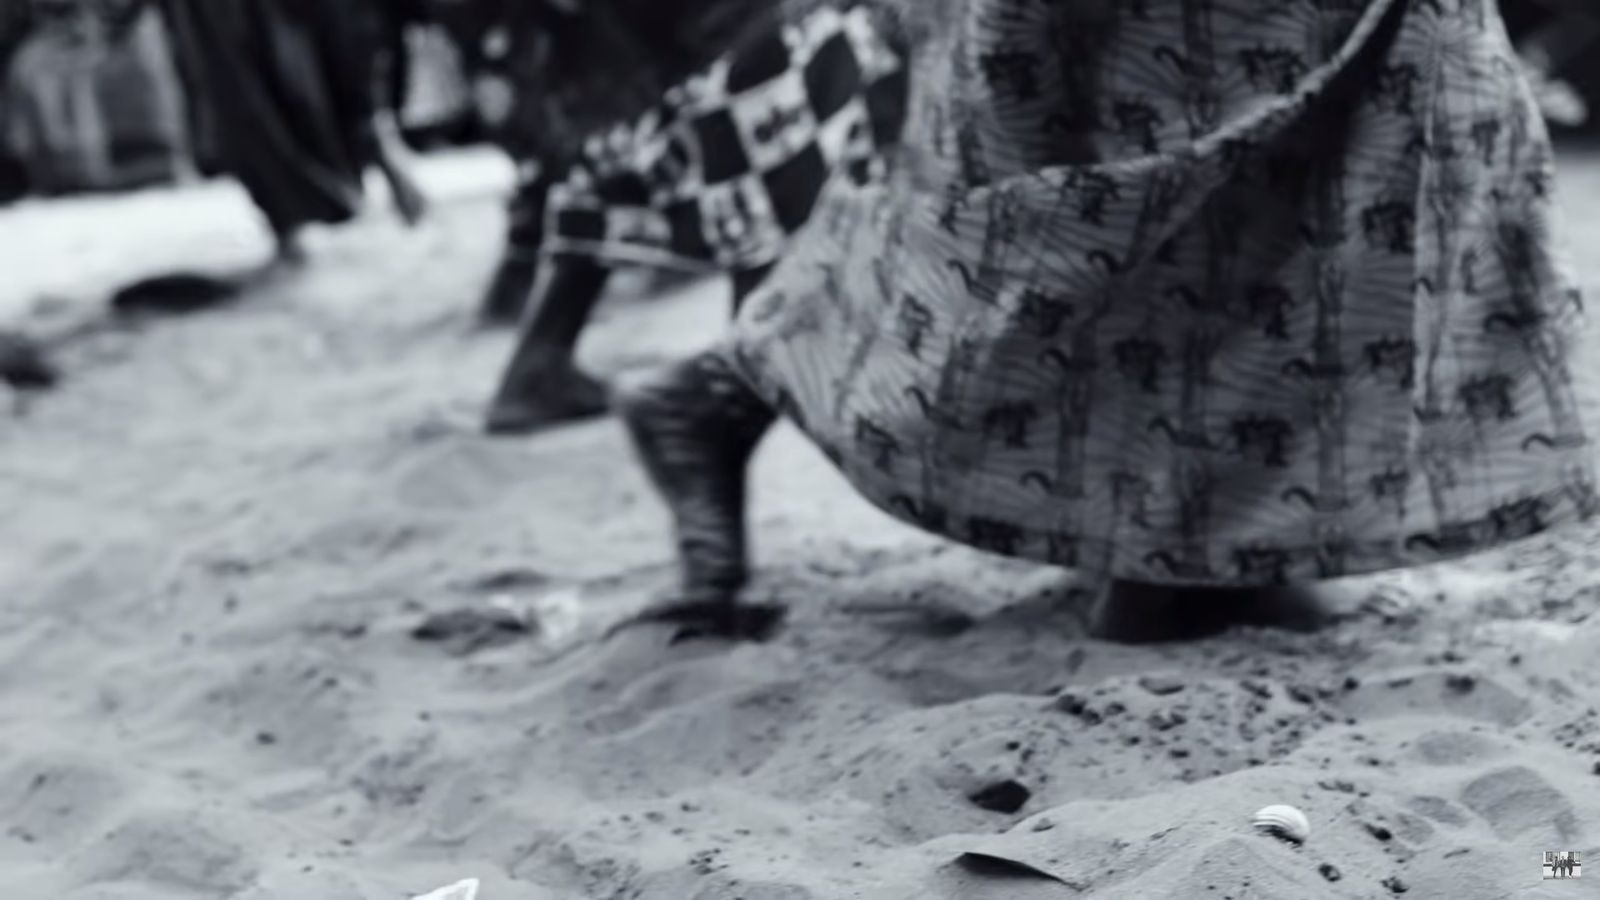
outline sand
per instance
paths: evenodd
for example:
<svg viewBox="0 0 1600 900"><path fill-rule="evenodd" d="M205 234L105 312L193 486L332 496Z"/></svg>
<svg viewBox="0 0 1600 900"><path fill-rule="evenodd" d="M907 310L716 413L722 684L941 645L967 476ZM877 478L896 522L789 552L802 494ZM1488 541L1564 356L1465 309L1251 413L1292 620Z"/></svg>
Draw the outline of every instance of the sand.
<svg viewBox="0 0 1600 900"><path fill-rule="evenodd" d="M1126 648L1085 637L1086 591L1061 574L989 558L910 532L869 508L791 431L775 434L756 465L757 598L791 605L788 626L766 645L670 644L664 632L638 629L570 653L576 633L655 598L672 579L665 514L647 490L614 421L599 421L516 441L480 437L478 420L511 337L473 330L470 310L497 249L503 172L490 157L431 160L425 179L443 198L431 226L407 233L381 215L315 239L316 269L224 311L109 331L70 344L61 359L69 380L53 394L0 397L0 880L8 897L72 900L403 898L476 877L482 900L688 900L1165 898L1586 897L1585 881L1540 881L1542 852L1573 849L1600 861L1600 535L1568 530L1479 560L1360 582L1336 624L1310 636L1247 628L1189 644ZM0 326L44 327L93 312L117 281L182 262L229 268L267 247L235 189L213 186L181 193L31 205L0 212L6 248ZM608 307L583 349L587 363L608 374L636 369L710 340L727 304L716 285ZM430 613L488 605L545 612L548 629L473 651L411 637ZM1299 846L1251 830L1251 814L1270 803L1297 805L1313 827ZM1563 177L1575 214L1597 204L1600 164L1580 158Z"/></svg>

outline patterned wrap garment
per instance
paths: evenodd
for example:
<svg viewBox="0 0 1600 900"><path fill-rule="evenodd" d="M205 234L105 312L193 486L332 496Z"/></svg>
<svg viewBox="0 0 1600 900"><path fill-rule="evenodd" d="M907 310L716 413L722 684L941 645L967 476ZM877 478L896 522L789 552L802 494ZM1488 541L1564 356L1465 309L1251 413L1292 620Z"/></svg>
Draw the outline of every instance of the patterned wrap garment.
<svg viewBox="0 0 1600 900"><path fill-rule="evenodd" d="M897 53L881 38L867 11L822 8L746 44L683 85L640 119L589 138L579 161L541 204L537 170L531 170L513 209L511 239L516 252L581 255L607 263L709 271L748 270L773 263L810 214L825 184L838 172L862 184L882 176L881 148L895 141L904 118L905 72ZM542 228L522 220L542 210Z"/></svg>
<svg viewBox="0 0 1600 900"><path fill-rule="evenodd" d="M1595 514L1595 388L1576 361L1585 328L1582 301L1555 246L1552 149L1492 0L954 0L915 55L905 150L887 185L833 184L789 254L745 306L724 349L760 394L800 425L870 501L907 522L986 550L1154 584L1239 585L1341 577L1463 555Z"/></svg>

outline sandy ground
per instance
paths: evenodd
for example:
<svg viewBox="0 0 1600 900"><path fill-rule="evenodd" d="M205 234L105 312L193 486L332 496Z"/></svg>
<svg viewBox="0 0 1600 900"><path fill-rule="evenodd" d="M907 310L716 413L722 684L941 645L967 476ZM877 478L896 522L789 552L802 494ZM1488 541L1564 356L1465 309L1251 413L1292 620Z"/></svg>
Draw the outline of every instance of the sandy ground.
<svg viewBox="0 0 1600 900"><path fill-rule="evenodd" d="M0 883L8 897L116 900L191 898L404 898L469 876L483 880L482 900L749 900L967 898L1527 898L1600 896L1592 881L1540 881L1542 852L1574 849L1600 861L1600 552L1594 531L1563 532L1472 563L1365 582L1339 623L1313 636L1245 629L1198 643L1131 649L1084 637L1082 593L1060 574L986 558L915 534L866 507L793 432L774 436L755 471L760 597L792 605L789 626L767 645L676 644L642 629L564 656L536 636L468 654L410 636L428 613L489 603L545 611L551 634L648 601L671 581L666 521L609 420L510 442L480 437L477 421L510 337L473 331L469 311L497 248L504 171L487 157L433 161L426 179L446 200L431 226L408 233L380 216L315 241L316 269L232 310L102 333L65 353L70 380L54 394L0 400ZM216 186L180 193L31 205L0 212L0 323L35 326L92 311L116 282L182 263L234 266L266 250L237 191ZM708 340L724 313L722 288L610 306L584 346L588 363L608 373L639 367ZM1600 164L1578 160L1563 179L1588 248L1600 247ZM1251 813L1273 802L1299 806L1313 825L1303 846L1252 832ZM1047 877L1017 877L985 856L1022 864Z"/></svg>

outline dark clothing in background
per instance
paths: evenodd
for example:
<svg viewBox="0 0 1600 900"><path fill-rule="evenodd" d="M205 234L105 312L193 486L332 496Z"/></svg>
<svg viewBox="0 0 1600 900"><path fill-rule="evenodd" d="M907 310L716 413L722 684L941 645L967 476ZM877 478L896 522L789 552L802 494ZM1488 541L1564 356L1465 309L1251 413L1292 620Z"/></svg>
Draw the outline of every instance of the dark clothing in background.
<svg viewBox="0 0 1600 900"><path fill-rule="evenodd" d="M377 97L380 80L390 94L400 89L396 58L404 23L401 13L372 0L162 0L181 66L199 112L201 129L226 169L241 182L277 232L283 235L308 222L339 223L350 219L361 209L363 171L377 159L372 120L382 98Z"/></svg>
<svg viewBox="0 0 1600 900"><path fill-rule="evenodd" d="M117 7L106 0L99 3L54 4L30 9L30 15L0 17L0 132L0 156L9 156L15 165L7 193L26 189L45 194L126 188L168 180L184 170L189 159L182 92L173 69L171 48L159 15L139 4Z"/></svg>
<svg viewBox="0 0 1600 900"><path fill-rule="evenodd" d="M517 107L505 141L516 156L560 168L578 159L584 139L637 118L653 106L667 91L729 52L743 38L770 28L780 10L769 0L588 0L577 13L566 13L540 0L478 0L477 10L506 27L510 48L501 61L482 61L515 85Z"/></svg>

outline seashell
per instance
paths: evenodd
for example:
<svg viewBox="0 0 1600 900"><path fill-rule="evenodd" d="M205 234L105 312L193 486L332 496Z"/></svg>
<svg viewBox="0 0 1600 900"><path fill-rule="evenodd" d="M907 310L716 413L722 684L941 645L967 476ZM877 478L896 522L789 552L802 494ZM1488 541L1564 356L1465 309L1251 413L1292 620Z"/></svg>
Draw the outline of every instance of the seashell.
<svg viewBox="0 0 1600 900"><path fill-rule="evenodd" d="M1252 820L1254 829L1297 844L1302 843L1308 838L1311 828L1308 818L1301 810L1289 805L1270 805L1256 812Z"/></svg>
<svg viewBox="0 0 1600 900"><path fill-rule="evenodd" d="M476 900L480 884L478 879L470 878L421 896L414 897L413 900Z"/></svg>

